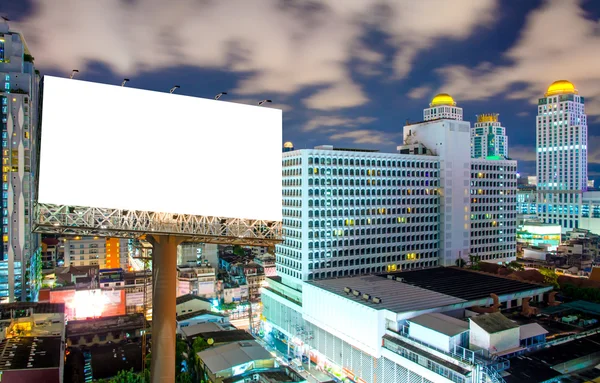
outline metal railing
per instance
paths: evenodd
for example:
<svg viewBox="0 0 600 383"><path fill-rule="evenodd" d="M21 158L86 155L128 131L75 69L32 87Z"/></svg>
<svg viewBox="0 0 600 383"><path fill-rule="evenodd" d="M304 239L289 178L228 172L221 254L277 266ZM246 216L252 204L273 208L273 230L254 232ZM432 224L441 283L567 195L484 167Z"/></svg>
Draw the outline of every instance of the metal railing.
<svg viewBox="0 0 600 383"><path fill-rule="evenodd" d="M411 342L424 346L468 364L472 365L493 383L506 383L499 373L506 370L510 367L510 360L500 357L493 357L487 351L481 350L474 351L458 345L454 345L449 351L443 350L418 339L411 337L408 330L409 326L401 325L399 332L388 327L388 330Z"/></svg>

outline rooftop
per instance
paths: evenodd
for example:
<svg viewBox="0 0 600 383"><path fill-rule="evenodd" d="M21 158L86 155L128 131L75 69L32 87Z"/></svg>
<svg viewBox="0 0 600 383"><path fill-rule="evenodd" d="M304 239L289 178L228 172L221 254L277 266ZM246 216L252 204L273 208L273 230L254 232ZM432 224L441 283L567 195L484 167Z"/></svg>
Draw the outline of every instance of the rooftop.
<svg viewBox="0 0 600 383"><path fill-rule="evenodd" d="M178 321L183 321L191 319L196 317L199 316L207 314L219 317L226 317L225 315L215 312L207 310L199 310L191 312L190 312L183 314L177 316L176 319Z"/></svg>
<svg viewBox="0 0 600 383"><path fill-rule="evenodd" d="M506 383L527 383L542 382L561 375L558 371L554 370L553 367L594 353L598 351L598 345L600 341L600 333L587 337L574 340L540 350L531 354L512 358L509 370L507 371L510 375L504 376Z"/></svg>
<svg viewBox="0 0 600 383"><path fill-rule="evenodd" d="M438 267L440 268L427 269L394 273L397 277L401 277L405 283L450 296L462 299L467 301L488 298L493 293L499 296L507 294L512 294L529 290L545 288L551 291L551 287L547 287L530 283L523 282L488 274L481 273L453 267Z"/></svg>
<svg viewBox="0 0 600 383"><path fill-rule="evenodd" d="M338 295L352 299L375 309L386 309L398 313L422 310L465 302L465 300L390 279L379 276L369 275L371 276L358 276L342 278L327 279L309 282L312 285ZM374 303L371 301L366 301L362 299L362 294L368 294L381 299L381 303ZM359 291L360 295L356 297L351 294L345 294L344 287Z"/></svg>
<svg viewBox="0 0 600 383"><path fill-rule="evenodd" d="M206 332L223 331L222 327L218 324L213 322L204 322L206 323L201 323L189 326L182 327L181 330L186 337L194 337L202 333Z"/></svg>
<svg viewBox="0 0 600 383"><path fill-rule="evenodd" d="M527 339L537 336L547 334L550 332L537 323L527 323L529 324L521 325L520 328L520 340Z"/></svg>
<svg viewBox="0 0 600 383"><path fill-rule="evenodd" d="M215 373L256 360L269 360L274 358L271 354L255 341L245 341L241 342L230 343L213 347L200 352L197 355L202 362L211 372Z"/></svg>
<svg viewBox="0 0 600 383"><path fill-rule="evenodd" d="M211 303L210 300L201 297L196 295L190 294L185 294L187 295L183 295L176 298L176 303L177 305L188 302L194 300L198 300L206 302Z"/></svg>
<svg viewBox="0 0 600 383"><path fill-rule="evenodd" d="M217 331L199 333L192 338L200 337L205 340L212 339L215 344L236 342L245 341L251 341L255 339L251 334L244 330L221 330Z"/></svg>
<svg viewBox="0 0 600 383"><path fill-rule="evenodd" d="M54 368L60 367L60 359L63 357L61 349L61 337L42 337L38 338L32 337L23 337L19 338L12 338L3 340L0 344L0 370L8 370Z"/></svg>
<svg viewBox="0 0 600 383"><path fill-rule="evenodd" d="M410 319L409 321L411 322L433 330L439 333L452 337L469 330L469 325L467 322L439 313L432 313L428 314L424 314Z"/></svg>
<svg viewBox="0 0 600 383"><path fill-rule="evenodd" d="M562 303L561 305L548 307L541 312L546 315L556 315L568 311L576 311L581 312L592 315L600 316L600 304L595 303L586 301L579 300L567 303Z"/></svg>
<svg viewBox="0 0 600 383"><path fill-rule="evenodd" d="M281 366L281 367L265 370L255 371L257 370L252 370L240 375L235 376L224 379L222 383L232 383L239 382L243 377L245 381L249 381L256 375L260 375L260 382L275 383L282 383L305 382L307 381L298 373L294 371L288 366Z"/></svg>
<svg viewBox="0 0 600 383"><path fill-rule="evenodd" d="M27 316L32 313L24 313L28 310L33 310L33 313L42 314L51 314L55 313L64 314L65 310L65 303L49 303L27 302L14 302L12 303L0 304L0 319L9 319L12 311L14 310L16 316ZM22 311L24 315L20 315L18 311Z"/></svg>
<svg viewBox="0 0 600 383"><path fill-rule="evenodd" d="M68 321L66 328L66 333L68 337L77 336L84 336L84 335L97 333L101 331L108 331L144 328L144 318L143 314L133 314L131 315L106 317L82 320L74 320Z"/></svg>
<svg viewBox="0 0 600 383"><path fill-rule="evenodd" d="M486 314L468 318L488 333L492 334L515 328L520 327L515 323L506 317L501 313L498 312L494 313Z"/></svg>

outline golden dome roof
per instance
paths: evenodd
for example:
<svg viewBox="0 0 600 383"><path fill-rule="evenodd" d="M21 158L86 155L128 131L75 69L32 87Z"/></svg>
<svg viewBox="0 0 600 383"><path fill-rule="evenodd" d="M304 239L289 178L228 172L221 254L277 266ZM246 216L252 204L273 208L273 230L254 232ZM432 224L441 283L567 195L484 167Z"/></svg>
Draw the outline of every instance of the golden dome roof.
<svg viewBox="0 0 600 383"><path fill-rule="evenodd" d="M283 148L293 148L293 143L288 141L289 142L285 142L283 146L285 147Z"/></svg>
<svg viewBox="0 0 600 383"><path fill-rule="evenodd" d="M554 82L549 86L545 95L546 97L554 95L569 93L573 93L577 94L578 92L572 83L566 80L559 80Z"/></svg>
<svg viewBox="0 0 600 383"><path fill-rule="evenodd" d="M455 106L457 104L456 103L452 97L448 94L444 93L440 93L433 98L430 104L431 107L443 105Z"/></svg>

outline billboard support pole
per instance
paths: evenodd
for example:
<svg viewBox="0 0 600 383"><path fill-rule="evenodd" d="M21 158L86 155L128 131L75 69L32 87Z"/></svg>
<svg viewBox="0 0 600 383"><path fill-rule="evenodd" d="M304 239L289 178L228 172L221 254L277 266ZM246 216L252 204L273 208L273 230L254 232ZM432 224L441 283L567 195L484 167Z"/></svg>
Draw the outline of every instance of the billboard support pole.
<svg viewBox="0 0 600 383"><path fill-rule="evenodd" d="M153 301L151 355L151 383L175 383L176 337L176 300L177 278L177 248L186 238L172 235L148 235L148 239L153 246L152 260L153 264L153 282L152 297Z"/></svg>

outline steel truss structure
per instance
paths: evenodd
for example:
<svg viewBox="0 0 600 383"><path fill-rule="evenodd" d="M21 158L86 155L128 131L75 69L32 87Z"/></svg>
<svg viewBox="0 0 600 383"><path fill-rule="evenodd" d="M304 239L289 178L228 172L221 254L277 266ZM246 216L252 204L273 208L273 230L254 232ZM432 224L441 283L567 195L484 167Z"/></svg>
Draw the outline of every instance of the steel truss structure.
<svg viewBox="0 0 600 383"><path fill-rule="evenodd" d="M275 221L256 220L162 213L128 210L60 205L37 203L34 209L34 231L38 233L55 234L70 236L98 236L107 237L138 238L145 235L172 235L189 238L185 241L207 243L270 247L282 241L282 223Z"/></svg>

